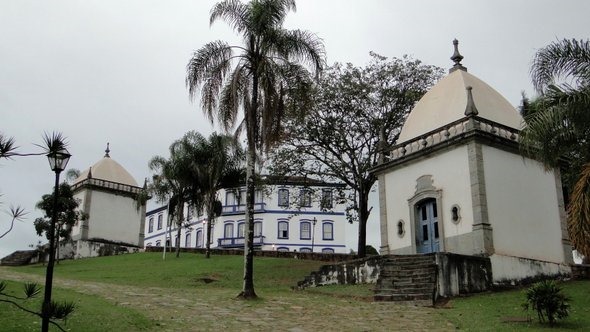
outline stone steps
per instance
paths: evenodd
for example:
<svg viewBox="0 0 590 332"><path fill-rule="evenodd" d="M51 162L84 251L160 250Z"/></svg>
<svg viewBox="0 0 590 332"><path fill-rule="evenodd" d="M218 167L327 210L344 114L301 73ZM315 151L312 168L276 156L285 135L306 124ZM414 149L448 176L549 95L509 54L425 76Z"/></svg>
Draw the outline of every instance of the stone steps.
<svg viewBox="0 0 590 332"><path fill-rule="evenodd" d="M389 256L383 260L383 264L381 268L381 272L374 291L374 301L393 301L407 304L411 304L425 306L432 306L434 301L434 295L436 288L437 267L435 263L435 259L433 255L405 255L401 256Z"/></svg>

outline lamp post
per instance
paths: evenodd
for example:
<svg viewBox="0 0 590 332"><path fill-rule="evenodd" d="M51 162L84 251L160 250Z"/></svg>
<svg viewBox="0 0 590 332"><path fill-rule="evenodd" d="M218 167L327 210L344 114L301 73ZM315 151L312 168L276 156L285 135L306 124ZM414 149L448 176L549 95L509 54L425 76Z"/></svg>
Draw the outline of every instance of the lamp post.
<svg viewBox="0 0 590 332"><path fill-rule="evenodd" d="M317 220L315 216L312 221L313 228L312 229L312 246L311 251L314 252L314 248L315 232L315 226L317 222Z"/></svg>
<svg viewBox="0 0 590 332"><path fill-rule="evenodd" d="M49 233L49 259L47 267L44 297L42 308L42 332L47 332L48 330L51 313L51 298L52 286L53 272L55 257L55 226L57 221L58 213L59 177L60 173L64 170L71 156L65 148L62 148L57 151L51 151L47 156L51 170L55 172L54 200L51 223Z"/></svg>

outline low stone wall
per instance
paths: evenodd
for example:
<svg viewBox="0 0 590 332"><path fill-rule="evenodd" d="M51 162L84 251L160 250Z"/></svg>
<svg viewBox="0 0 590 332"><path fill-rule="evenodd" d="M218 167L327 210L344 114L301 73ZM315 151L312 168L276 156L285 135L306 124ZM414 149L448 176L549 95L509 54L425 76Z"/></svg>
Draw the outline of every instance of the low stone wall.
<svg viewBox="0 0 590 332"><path fill-rule="evenodd" d="M575 279L590 279L590 264L573 264L572 266L571 264L572 278Z"/></svg>
<svg viewBox="0 0 590 332"><path fill-rule="evenodd" d="M435 253L435 259L437 267L437 296L451 296L486 291L492 288L492 278L491 263L489 258L446 253ZM312 273L296 285L298 289L334 284L373 284L377 282L384 260L388 256L372 256L370 257L322 266L320 270Z"/></svg>
<svg viewBox="0 0 590 332"><path fill-rule="evenodd" d="M490 290L492 286L492 270L490 258L447 253L436 253L436 262L438 271L437 282L437 295L443 297L480 292Z"/></svg>
<svg viewBox="0 0 590 332"><path fill-rule="evenodd" d="M335 264L323 265L319 271L313 272L302 281L298 282L296 288L299 289L335 284L373 284L377 282L381 268L382 256L370 256L365 258L352 260Z"/></svg>
<svg viewBox="0 0 590 332"><path fill-rule="evenodd" d="M329 262L340 262L352 260L358 257L355 255L348 254L308 252L295 252L273 251L268 251L254 250L254 256L259 257L291 258ZM243 255L244 251L241 249L223 249L211 248L210 251L212 255ZM205 254L205 248L180 248L181 253L182 252ZM162 252L164 247L156 247L152 246L150 247L146 247L145 252ZM175 252L175 248L167 248L167 252Z"/></svg>

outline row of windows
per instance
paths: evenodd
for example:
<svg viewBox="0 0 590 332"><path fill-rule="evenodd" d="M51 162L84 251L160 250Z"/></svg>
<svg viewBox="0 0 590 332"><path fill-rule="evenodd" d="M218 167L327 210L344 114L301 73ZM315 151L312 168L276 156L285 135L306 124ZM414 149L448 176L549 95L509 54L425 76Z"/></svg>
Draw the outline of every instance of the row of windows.
<svg viewBox="0 0 590 332"><path fill-rule="evenodd" d="M332 189L323 189L320 204L321 208L325 209L329 209L333 208L333 193ZM298 202L301 207L312 207L312 191L309 189L301 189L299 192L299 202ZM282 207L288 207L290 203L289 193L289 189L282 188L278 190L278 205Z"/></svg>
<svg viewBox="0 0 590 332"><path fill-rule="evenodd" d="M154 231L154 217L152 216L150 216L148 223L148 233L150 233ZM163 226L163 214L159 214L157 217L157 230L161 230Z"/></svg>
<svg viewBox="0 0 590 332"><path fill-rule="evenodd" d="M225 223L224 226L224 238L234 238L234 224L232 223ZM262 223L260 222L255 222L254 225L254 237L258 237L262 236ZM237 236L235 237L241 238L246 236L244 236L245 230L245 224L244 222L240 222L237 226Z"/></svg>
<svg viewBox="0 0 590 332"><path fill-rule="evenodd" d="M302 240L308 240L312 239L312 223L309 221L301 221L299 229L299 238ZM333 227L333 222L322 222L322 240L334 240ZM289 239L289 221L278 221L278 232L277 239Z"/></svg>
<svg viewBox="0 0 590 332"><path fill-rule="evenodd" d="M203 245L203 234L202 230L198 230L197 235L196 247L199 248L205 247ZM333 248L322 248L321 253L333 253L335 252ZM288 247L279 247L275 249L278 251L286 252L290 251ZM303 247L298 251L303 252L312 252L312 249L307 247ZM185 242L190 244L191 239L191 235L190 233L186 235ZM162 246L161 240L155 241L155 246L159 247ZM166 244L167 247L170 247L169 239ZM148 246L152 246L151 241L145 245ZM177 238L174 240L177 241L179 239ZM298 250L293 250L296 251Z"/></svg>
<svg viewBox="0 0 590 332"><path fill-rule="evenodd" d="M323 253L333 253L335 252L333 248L324 248L320 251ZM288 252L290 248L286 247L279 247L278 246L277 251ZM299 250L301 252L312 252L312 250L313 249L304 247ZM296 251L298 250L293 250Z"/></svg>

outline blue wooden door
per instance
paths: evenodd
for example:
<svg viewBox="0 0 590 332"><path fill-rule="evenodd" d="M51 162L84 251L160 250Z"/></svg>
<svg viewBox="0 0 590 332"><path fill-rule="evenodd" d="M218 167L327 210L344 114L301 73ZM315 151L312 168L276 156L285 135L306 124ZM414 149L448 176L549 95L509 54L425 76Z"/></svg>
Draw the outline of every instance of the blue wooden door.
<svg viewBox="0 0 590 332"><path fill-rule="evenodd" d="M417 207L417 253L424 253L439 252L439 232L436 200L430 199L420 203Z"/></svg>

